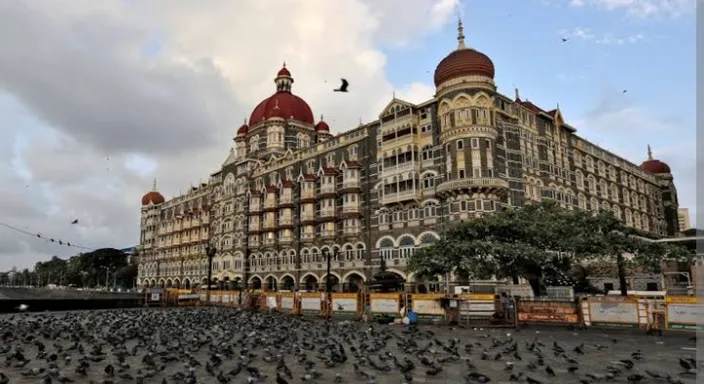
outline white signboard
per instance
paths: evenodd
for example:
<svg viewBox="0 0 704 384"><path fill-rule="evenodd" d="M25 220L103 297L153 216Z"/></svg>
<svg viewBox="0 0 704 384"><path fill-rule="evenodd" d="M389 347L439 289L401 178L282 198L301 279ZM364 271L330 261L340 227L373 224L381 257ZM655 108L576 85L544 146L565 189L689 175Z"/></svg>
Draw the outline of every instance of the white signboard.
<svg viewBox="0 0 704 384"><path fill-rule="evenodd" d="M393 299L382 299L372 298L370 304L370 308L372 313L391 313L395 314L398 313L398 309L399 305L397 300Z"/></svg>
<svg viewBox="0 0 704 384"><path fill-rule="evenodd" d="M202 301L206 301L207 299L207 294L200 294L200 300Z"/></svg>
<svg viewBox="0 0 704 384"><path fill-rule="evenodd" d="M704 305L700 304L686 304L682 303L672 304L672 303L667 306L668 312L668 322L672 324L684 324L695 325L704 318Z"/></svg>
<svg viewBox="0 0 704 384"><path fill-rule="evenodd" d="M151 293L150 301L160 301L160 293Z"/></svg>
<svg viewBox="0 0 704 384"><path fill-rule="evenodd" d="M413 311L421 315L444 315L445 312L441 305L439 300L419 300L417 299L413 301Z"/></svg>
<svg viewBox="0 0 704 384"><path fill-rule="evenodd" d="M199 299L201 295L197 294L183 294L185 295L180 295L179 298L181 300L188 300Z"/></svg>
<svg viewBox="0 0 704 384"><path fill-rule="evenodd" d="M215 295L211 295L210 297L210 301L213 302L218 302L220 301L220 297Z"/></svg>
<svg viewBox="0 0 704 384"><path fill-rule="evenodd" d="M637 304L628 302L608 302L592 301L590 304L590 320L594 323L636 324L640 323L639 322Z"/></svg>
<svg viewBox="0 0 704 384"><path fill-rule="evenodd" d="M276 297L272 296L267 296L267 304L268 308L272 309L276 309L278 305L277 302Z"/></svg>
<svg viewBox="0 0 704 384"><path fill-rule="evenodd" d="M313 311L320 311L321 309L321 301L319 297L303 297L301 301L301 308L302 310Z"/></svg>
<svg viewBox="0 0 704 384"><path fill-rule="evenodd" d="M224 303L229 303L230 301L230 295L222 295L221 297L221 301Z"/></svg>
<svg viewBox="0 0 704 384"><path fill-rule="evenodd" d="M357 300L353 298L333 298L332 303L334 313L335 312L357 312Z"/></svg>
<svg viewBox="0 0 704 384"><path fill-rule="evenodd" d="M294 303L294 299L291 297L282 297L281 302L281 307L284 309L293 309Z"/></svg>

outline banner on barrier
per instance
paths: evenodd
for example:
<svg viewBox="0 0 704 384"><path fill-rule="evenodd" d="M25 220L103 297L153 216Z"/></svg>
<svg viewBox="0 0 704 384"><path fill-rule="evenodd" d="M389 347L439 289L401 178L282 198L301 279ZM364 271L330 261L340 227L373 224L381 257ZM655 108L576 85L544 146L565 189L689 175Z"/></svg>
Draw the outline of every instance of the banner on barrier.
<svg viewBox="0 0 704 384"><path fill-rule="evenodd" d="M357 307L358 295L356 294L332 293L332 310L333 314L338 315L352 315L356 314L358 309Z"/></svg>
<svg viewBox="0 0 704 384"><path fill-rule="evenodd" d="M530 301L519 301L518 306L518 321L525 322L548 323L562 323L575 324L579 323L578 309L572 302Z"/></svg>
<svg viewBox="0 0 704 384"><path fill-rule="evenodd" d="M371 313L388 313L398 314L399 310L399 302L400 294L393 294L377 293L375 294L370 294L370 305L369 303Z"/></svg>
<svg viewBox="0 0 704 384"><path fill-rule="evenodd" d="M229 304L231 300L229 294L225 294L221 296L221 302Z"/></svg>
<svg viewBox="0 0 704 384"><path fill-rule="evenodd" d="M301 300L301 311L307 313L320 313L321 309L321 295L314 293L303 293Z"/></svg>
<svg viewBox="0 0 704 384"><path fill-rule="evenodd" d="M277 309L278 307L278 305L276 296L267 295L266 297L267 307L270 309Z"/></svg>
<svg viewBox="0 0 704 384"><path fill-rule="evenodd" d="M180 300L191 300L200 299L200 295L198 294L181 294L183 295L179 295L178 298Z"/></svg>
<svg viewBox="0 0 704 384"><path fill-rule="evenodd" d="M292 296L282 296L281 301L281 308L283 309L292 310L294 307L294 297Z"/></svg>
<svg viewBox="0 0 704 384"><path fill-rule="evenodd" d="M440 300L446 296L442 294L416 294L411 296L413 301L412 306L413 311L420 317L441 317L445 315L445 311Z"/></svg>
<svg viewBox="0 0 704 384"><path fill-rule="evenodd" d="M161 297L161 294L159 293L151 293L150 296L150 301L160 301Z"/></svg>
<svg viewBox="0 0 704 384"><path fill-rule="evenodd" d="M700 323L704 316L704 303L700 302L696 296L669 296L666 298L667 306L667 327L671 329L688 330L697 330L704 331L704 326Z"/></svg>
<svg viewBox="0 0 704 384"><path fill-rule="evenodd" d="M626 298L618 297L610 297L606 298L589 298L589 309L590 321L592 325L600 326L623 327L631 327L636 328L640 326L638 307L638 303Z"/></svg>

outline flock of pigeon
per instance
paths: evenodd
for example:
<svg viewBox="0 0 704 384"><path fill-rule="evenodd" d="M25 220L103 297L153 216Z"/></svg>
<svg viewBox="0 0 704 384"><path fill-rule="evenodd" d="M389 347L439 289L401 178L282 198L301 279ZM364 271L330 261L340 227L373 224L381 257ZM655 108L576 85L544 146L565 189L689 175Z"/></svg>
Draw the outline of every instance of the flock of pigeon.
<svg viewBox="0 0 704 384"><path fill-rule="evenodd" d="M3 315L0 319L0 353L5 361L0 367L0 384L23 383L181 383L185 384L206 383L395 383L531 383L695 383L697 374L703 367L678 345L692 342L685 339L661 339L640 335L613 337L597 331L561 330L539 332L532 329L510 330L488 329L385 325L348 321L326 321L274 313L257 313L225 308L202 307L170 309L134 309L103 311Z"/></svg>

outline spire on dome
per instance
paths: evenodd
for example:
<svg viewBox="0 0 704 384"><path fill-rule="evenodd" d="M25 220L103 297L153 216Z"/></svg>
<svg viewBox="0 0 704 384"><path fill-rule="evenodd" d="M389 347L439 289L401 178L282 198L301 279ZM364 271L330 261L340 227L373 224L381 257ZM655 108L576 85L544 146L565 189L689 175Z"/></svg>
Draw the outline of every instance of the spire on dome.
<svg viewBox="0 0 704 384"><path fill-rule="evenodd" d="M290 72L286 67L286 63L284 60L282 68L278 72L275 81L277 88L277 92L290 92L292 83L293 83L293 79Z"/></svg>
<svg viewBox="0 0 704 384"><path fill-rule="evenodd" d="M155 177L153 180L153 187L152 191L157 192L157 180Z"/></svg>
<svg viewBox="0 0 704 384"><path fill-rule="evenodd" d="M457 36L458 46L458 50L466 49L465 40L464 30L462 21L460 16L458 16L458 26L457 30L458 34Z"/></svg>
<svg viewBox="0 0 704 384"><path fill-rule="evenodd" d="M652 152L650 144L647 145L647 150L648 160L653 160Z"/></svg>
<svg viewBox="0 0 704 384"><path fill-rule="evenodd" d="M517 88L514 89L515 93L515 99L516 101L520 101L520 98L519 89Z"/></svg>
<svg viewBox="0 0 704 384"><path fill-rule="evenodd" d="M320 116L320 121L324 121L324 117L322 113Z"/></svg>

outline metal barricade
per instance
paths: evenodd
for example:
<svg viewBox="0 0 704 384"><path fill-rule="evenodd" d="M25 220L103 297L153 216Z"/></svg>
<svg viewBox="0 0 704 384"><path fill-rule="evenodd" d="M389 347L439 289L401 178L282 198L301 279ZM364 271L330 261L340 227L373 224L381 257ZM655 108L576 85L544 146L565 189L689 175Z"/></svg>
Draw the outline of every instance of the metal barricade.
<svg viewBox="0 0 704 384"><path fill-rule="evenodd" d="M515 298L509 296L502 299L500 295L483 294L475 295L470 294L463 297L465 300L459 302L460 308L460 317L459 321L465 324L469 327L480 328L512 328L516 327L517 321L517 307Z"/></svg>

